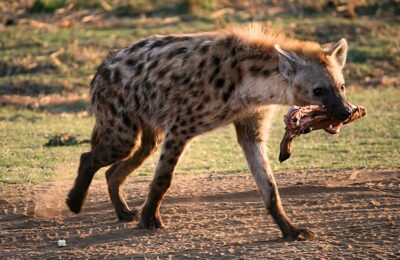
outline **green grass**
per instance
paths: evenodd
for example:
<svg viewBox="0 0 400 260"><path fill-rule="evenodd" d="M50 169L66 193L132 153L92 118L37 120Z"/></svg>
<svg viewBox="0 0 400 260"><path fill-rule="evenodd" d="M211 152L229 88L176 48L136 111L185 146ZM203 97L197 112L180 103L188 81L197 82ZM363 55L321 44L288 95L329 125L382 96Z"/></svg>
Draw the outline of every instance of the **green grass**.
<svg viewBox="0 0 400 260"><path fill-rule="evenodd" d="M268 142L270 162L274 170L289 170L321 168L326 169L335 169L369 167L392 167L399 168L400 144L400 105L398 101L400 94L400 89L394 88L368 90L354 89L349 94L349 98L352 103L364 105L368 108L368 116L350 125L343 127L340 135L330 135L322 131L314 132L294 140L292 148L293 153L290 159L282 164L278 163L279 143L284 131L282 117L287 108L283 107L279 109L275 115L271 132L271 137ZM77 146L55 147L45 147L44 145L52 135L67 132L74 132L82 139L89 138L94 119L90 117L79 118L73 115L64 117L24 110L17 110L13 108L0 108L0 116L0 173L0 182L13 183L39 182L74 178L78 164L80 154L90 149L87 144ZM238 173L248 171L243 156L237 143L233 127L229 126L206 134L195 139L191 144L184 155L177 169L177 174L200 173ZM158 153L149 158L146 162L136 173L140 175L147 175L153 172L158 157ZM99 172L98 179L104 176Z"/></svg>

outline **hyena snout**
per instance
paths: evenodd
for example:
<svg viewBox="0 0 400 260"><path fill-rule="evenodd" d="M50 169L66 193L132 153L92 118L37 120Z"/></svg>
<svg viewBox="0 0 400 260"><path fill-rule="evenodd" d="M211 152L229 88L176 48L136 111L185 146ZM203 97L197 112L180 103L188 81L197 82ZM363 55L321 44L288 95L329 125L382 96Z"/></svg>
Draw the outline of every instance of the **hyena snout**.
<svg viewBox="0 0 400 260"><path fill-rule="evenodd" d="M327 110L328 115L332 116L333 117L338 120L344 120L348 118L354 113L352 105L343 98L339 98L341 99L328 100L330 101L323 102Z"/></svg>
<svg viewBox="0 0 400 260"><path fill-rule="evenodd" d="M333 117L339 120L345 120L350 117L353 113L353 108L351 107L343 107L345 108L338 109L333 115Z"/></svg>

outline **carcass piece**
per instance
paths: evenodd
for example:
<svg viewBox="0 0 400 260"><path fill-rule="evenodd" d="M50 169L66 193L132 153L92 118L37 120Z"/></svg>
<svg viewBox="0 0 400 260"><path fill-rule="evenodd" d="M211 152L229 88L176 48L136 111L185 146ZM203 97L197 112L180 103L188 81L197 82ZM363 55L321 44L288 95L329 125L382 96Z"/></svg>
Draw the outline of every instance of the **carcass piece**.
<svg viewBox="0 0 400 260"><path fill-rule="evenodd" d="M329 133L336 134L339 132L342 125L352 122L366 115L366 109L361 106L357 106L353 105L353 114L347 119L341 121L327 115L325 107L316 105L311 105L302 107L295 106L291 107L284 118L286 132L280 144L280 150L279 161L282 162L288 159L291 155L291 142L296 137L316 130L323 129Z"/></svg>

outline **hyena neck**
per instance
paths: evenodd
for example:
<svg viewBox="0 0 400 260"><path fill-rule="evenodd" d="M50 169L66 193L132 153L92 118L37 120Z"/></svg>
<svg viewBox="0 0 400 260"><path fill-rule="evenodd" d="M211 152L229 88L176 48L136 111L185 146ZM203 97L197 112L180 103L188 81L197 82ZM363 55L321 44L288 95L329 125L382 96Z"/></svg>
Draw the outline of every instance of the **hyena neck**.
<svg viewBox="0 0 400 260"><path fill-rule="evenodd" d="M251 107L275 104L290 105L294 104L294 91L292 85L279 71L279 59L273 48L264 48L262 49L258 46L253 46L247 43L242 43L241 53L238 54L240 61L241 71L243 72L242 77L242 83L238 89L238 97L243 105Z"/></svg>

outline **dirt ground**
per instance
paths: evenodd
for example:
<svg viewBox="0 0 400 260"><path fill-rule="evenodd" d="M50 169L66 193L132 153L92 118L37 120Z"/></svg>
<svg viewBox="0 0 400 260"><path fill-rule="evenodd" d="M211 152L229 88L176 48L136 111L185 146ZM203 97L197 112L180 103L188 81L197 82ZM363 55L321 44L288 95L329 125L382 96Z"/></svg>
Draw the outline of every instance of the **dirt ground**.
<svg viewBox="0 0 400 260"><path fill-rule="evenodd" d="M94 181L86 204L82 213L78 215L70 214L64 204L65 196L72 182L57 182L38 185L4 185L0 191L0 258L108 258L184 259L189 258L263 259L268 258L279 259L340 258L344 259L389 258L400 259L400 169L359 169L342 171L301 171L276 173L286 211L294 222L311 229L317 234L317 241L283 241L278 230L271 217L267 215L250 174L230 175L177 175L162 209L163 220L167 228L160 231L150 231L137 228L137 222L128 223L118 222L108 197L105 181L101 180ZM148 187L149 177L132 176L125 187L130 206L137 207L142 204ZM57 239L65 239L68 246L58 248Z"/></svg>

